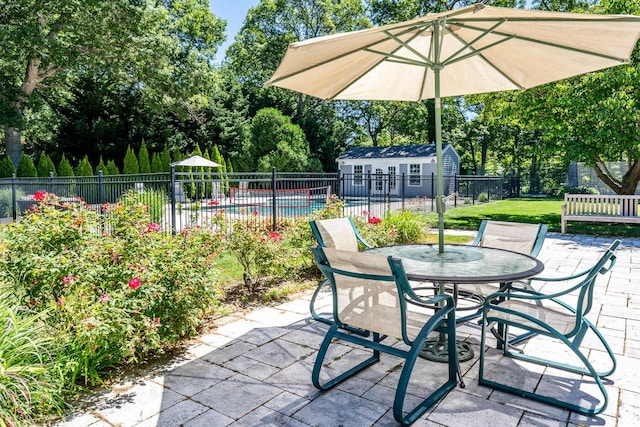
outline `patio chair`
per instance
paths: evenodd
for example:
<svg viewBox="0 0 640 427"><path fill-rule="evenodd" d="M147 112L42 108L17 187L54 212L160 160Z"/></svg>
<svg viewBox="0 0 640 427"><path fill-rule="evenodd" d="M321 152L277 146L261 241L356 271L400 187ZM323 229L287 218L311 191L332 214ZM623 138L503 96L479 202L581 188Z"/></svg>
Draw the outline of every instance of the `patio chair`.
<svg viewBox="0 0 640 427"><path fill-rule="evenodd" d="M585 317L592 307L595 281L599 274L605 274L614 266L616 259L614 252L621 240L615 240L592 267L576 275L560 278L535 278L531 280L553 282L553 293L548 294L514 283L504 292L498 292L488 297L483 308L481 349L485 349L486 328L491 324L499 324L505 341L510 327L516 327L539 335L553 338L563 343L580 361L582 365L566 363L567 355L563 352L556 352L557 358L540 354L542 349L548 349L549 345L534 345L532 340L519 352L512 351L509 346L503 346L502 354L507 357L590 377L594 381L603 397L602 403L598 406L595 402L591 407L584 406L541 393L544 386L538 388L541 379L534 380L534 386L526 388L515 384L523 379L523 375L514 376L511 374L507 383L486 379L485 374L486 353L482 351L480 356L479 375L479 384L591 416L601 413L607 407L608 397L602 378L612 374L616 367L616 359L609 345L598 329ZM611 366L604 370L597 371L589 359L589 348L586 353L580 347L589 329L595 334L609 357ZM567 391L568 384L563 384L562 392L571 397L572 393ZM539 354L524 353L530 348ZM567 301L572 297L577 302L572 305ZM506 362L500 361L500 369L504 368ZM536 305L536 301L544 301L545 305Z"/></svg>
<svg viewBox="0 0 640 427"><path fill-rule="evenodd" d="M480 246L508 250L525 254L535 257L539 254L544 242L549 227L545 224L536 224L483 220L480 225L475 239L472 243L473 246ZM476 294L485 297L499 290L499 286L495 284L480 284L468 285L459 285L459 297L466 297L477 302ZM472 314L465 316L458 316L457 321L461 323L481 316L483 310L480 308ZM517 342L527 338L529 335L511 338Z"/></svg>
<svg viewBox="0 0 640 427"><path fill-rule="evenodd" d="M394 418L403 425L410 425L423 414L435 403L455 387L459 370L455 340L454 300L449 294L438 295L430 299L423 299L414 293L409 285L401 260L386 256L318 247L311 248L319 267L330 281L333 297L333 321L321 345L313 367L312 380L315 387L324 391L347 379L364 369L380 361L381 352L405 359L396 388L393 409ZM433 332L444 333L447 339L448 359L447 379L415 407L404 413L404 402L412 371L426 339ZM331 377L321 382L321 372L332 360L325 361L330 345L344 341L373 350L372 355L364 360L356 355L361 352L351 352L359 361L339 373L331 375L339 366L331 366L323 373L323 378ZM349 333L347 327L369 331L369 338ZM386 336L398 338L409 348L404 347L394 340L385 345ZM340 364L348 365L344 359Z"/></svg>
<svg viewBox="0 0 640 427"><path fill-rule="evenodd" d="M363 249L372 247L359 233L352 219L347 217L339 218L319 220L311 221L309 224L313 234L319 245L323 247L329 247L341 250L358 252L362 246ZM325 286L330 285L328 279L324 279L317 287L310 301L310 310L311 314L314 319L324 323L331 324L333 320L320 316L315 309L315 302L320 292Z"/></svg>

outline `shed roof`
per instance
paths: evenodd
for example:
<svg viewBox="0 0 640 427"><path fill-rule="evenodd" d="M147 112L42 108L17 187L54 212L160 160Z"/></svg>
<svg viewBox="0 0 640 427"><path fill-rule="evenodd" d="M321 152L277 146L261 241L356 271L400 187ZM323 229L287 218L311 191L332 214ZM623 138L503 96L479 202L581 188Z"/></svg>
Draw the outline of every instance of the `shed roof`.
<svg viewBox="0 0 640 427"><path fill-rule="evenodd" d="M355 159L393 158L430 157L436 157L436 144L415 144L413 145L394 146L374 147L355 147L348 150L343 154L336 160ZM443 146L443 150L447 149L451 145L446 142Z"/></svg>

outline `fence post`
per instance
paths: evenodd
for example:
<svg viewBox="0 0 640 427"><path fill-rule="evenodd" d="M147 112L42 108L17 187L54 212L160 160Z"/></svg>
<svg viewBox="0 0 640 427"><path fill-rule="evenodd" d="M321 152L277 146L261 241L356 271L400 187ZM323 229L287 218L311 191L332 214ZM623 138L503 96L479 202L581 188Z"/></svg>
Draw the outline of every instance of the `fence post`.
<svg viewBox="0 0 640 427"><path fill-rule="evenodd" d="M17 221L17 209L18 203L17 205L16 184L16 173L12 174L12 183L11 187L12 191L12 212L13 222Z"/></svg>
<svg viewBox="0 0 640 427"><path fill-rule="evenodd" d="M405 172L402 172L401 177L401 194L402 206L402 210L406 209L405 208L405 195L406 197L405 189Z"/></svg>
<svg viewBox="0 0 640 427"><path fill-rule="evenodd" d="M174 236L176 233L176 203L175 186L176 182L175 175L175 167L172 163L170 171L171 175L171 186L170 190L171 198L171 231Z"/></svg>
<svg viewBox="0 0 640 427"><path fill-rule="evenodd" d="M367 211L370 216L371 212L371 194L372 188L371 175L371 171L367 172Z"/></svg>
<svg viewBox="0 0 640 427"><path fill-rule="evenodd" d="M52 171L50 171L49 174L49 193L54 193L53 182L53 176L54 176Z"/></svg>
<svg viewBox="0 0 640 427"><path fill-rule="evenodd" d="M105 203L105 195L104 182L104 178L103 171L99 169L98 174L99 192L98 196L99 198L99 202L101 205Z"/></svg>
<svg viewBox="0 0 640 427"><path fill-rule="evenodd" d="M276 181L276 168L272 167L271 185L272 187L272 230L273 232L277 231L277 204Z"/></svg>
<svg viewBox="0 0 640 427"><path fill-rule="evenodd" d="M436 197L435 182L435 176L433 172L431 174L431 210L433 213L434 209L434 202Z"/></svg>
<svg viewBox="0 0 640 427"><path fill-rule="evenodd" d="M459 177L457 173L454 173L454 207L457 207L457 202L459 187Z"/></svg>

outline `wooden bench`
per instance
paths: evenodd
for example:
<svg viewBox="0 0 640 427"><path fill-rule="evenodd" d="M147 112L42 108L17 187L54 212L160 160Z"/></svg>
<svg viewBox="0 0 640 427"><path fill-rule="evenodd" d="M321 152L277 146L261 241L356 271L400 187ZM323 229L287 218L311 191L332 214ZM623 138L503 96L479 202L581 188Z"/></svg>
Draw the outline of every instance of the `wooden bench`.
<svg viewBox="0 0 640 427"><path fill-rule="evenodd" d="M624 223L640 223L640 218L638 215L638 204L640 200L640 196L636 195L603 195L581 194L565 194L564 203L562 206L561 225L561 231L564 235L566 231L566 224L568 220L576 221L595 222Z"/></svg>

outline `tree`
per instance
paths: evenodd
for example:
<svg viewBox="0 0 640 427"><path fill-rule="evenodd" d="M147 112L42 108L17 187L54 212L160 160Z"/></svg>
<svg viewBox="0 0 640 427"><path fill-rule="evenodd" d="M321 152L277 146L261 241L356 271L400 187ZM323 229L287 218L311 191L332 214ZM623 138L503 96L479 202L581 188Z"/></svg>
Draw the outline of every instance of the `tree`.
<svg viewBox="0 0 640 427"><path fill-rule="evenodd" d="M138 153L139 171L141 173L151 173L151 167L149 158L149 154L144 139L143 139Z"/></svg>
<svg viewBox="0 0 640 427"><path fill-rule="evenodd" d="M41 152L38 162L37 169L37 173L39 177L49 177L52 171L55 177L56 171L54 163L51 159L45 152Z"/></svg>
<svg viewBox="0 0 640 427"><path fill-rule="evenodd" d="M161 157L160 153L153 153L151 159L151 172L154 173L159 173L164 171Z"/></svg>
<svg viewBox="0 0 640 427"><path fill-rule="evenodd" d="M109 160L107 163L106 170L106 174L109 175L118 175L121 173L120 172L117 166L113 160Z"/></svg>
<svg viewBox="0 0 640 427"><path fill-rule="evenodd" d="M76 167L75 172L75 176L91 176L94 174L93 169L91 165L87 156L84 156L80 161Z"/></svg>
<svg viewBox="0 0 640 427"><path fill-rule="evenodd" d="M4 126L7 153L16 165L20 158L22 138L21 131L25 125L25 113L31 109L37 110L46 97L45 81L47 87L54 87L58 84L64 84L66 77L63 72L81 66L91 67L98 61L117 63L131 44L127 42L142 29L141 23L143 9L129 0L116 0L108 2L52 0L45 2L28 1L11 3L3 6L0 12L0 44L3 48L2 60L0 60L0 74L7 77L0 79L0 95L2 102L0 121Z"/></svg>
<svg viewBox="0 0 640 427"><path fill-rule="evenodd" d="M169 172L171 168L171 155L169 150L165 144L165 146L163 150L160 155L160 157L162 164L162 171L167 172Z"/></svg>
<svg viewBox="0 0 640 427"><path fill-rule="evenodd" d="M8 156L4 156L2 159L0 163L0 178L4 178L11 177L15 174L15 169L12 161L11 160Z"/></svg>
<svg viewBox="0 0 640 427"><path fill-rule="evenodd" d="M97 174L100 170L104 175L106 172L106 164L105 164L102 156L101 155L98 163L95 169L95 170Z"/></svg>
<svg viewBox="0 0 640 427"><path fill-rule="evenodd" d="M29 156L23 153L20 159L17 170L16 175L19 177L37 177L37 170L33 162Z"/></svg>
<svg viewBox="0 0 640 427"><path fill-rule="evenodd" d="M57 174L57 176L64 177L74 176L75 175L72 167L70 163L64 154L63 154L60 161L58 165Z"/></svg>
<svg viewBox="0 0 640 427"><path fill-rule="evenodd" d="M155 2L116 0L105 2L90 0L38 2L28 0L21 2L13 2L0 8L0 76L0 124L4 126L7 151L15 165L19 160L23 139L22 131L29 128L30 117L37 117L40 112L47 110L55 115L61 107L82 99L82 91L69 95L78 79L95 79L101 89L109 88L106 92L131 94L145 110L143 114L153 112L151 119L158 117L158 112L168 112L172 118L188 119L204 105L215 71L212 65L216 49L223 40L226 22L213 16L206 0L182 0ZM109 116L105 114L87 122L88 128L100 129L100 122L110 129Z"/></svg>
<svg viewBox="0 0 640 427"><path fill-rule="evenodd" d="M128 146L124 159L123 164L123 174L139 174L139 165L138 160L133 150Z"/></svg>
<svg viewBox="0 0 640 427"><path fill-rule="evenodd" d="M310 160L309 145L300 127L291 123L290 119L274 108L266 108L258 112L252 121L251 134L251 139L245 142L243 162L245 170L252 170L265 172L274 167L279 171L288 172L305 172L321 170L321 165L314 163Z"/></svg>

